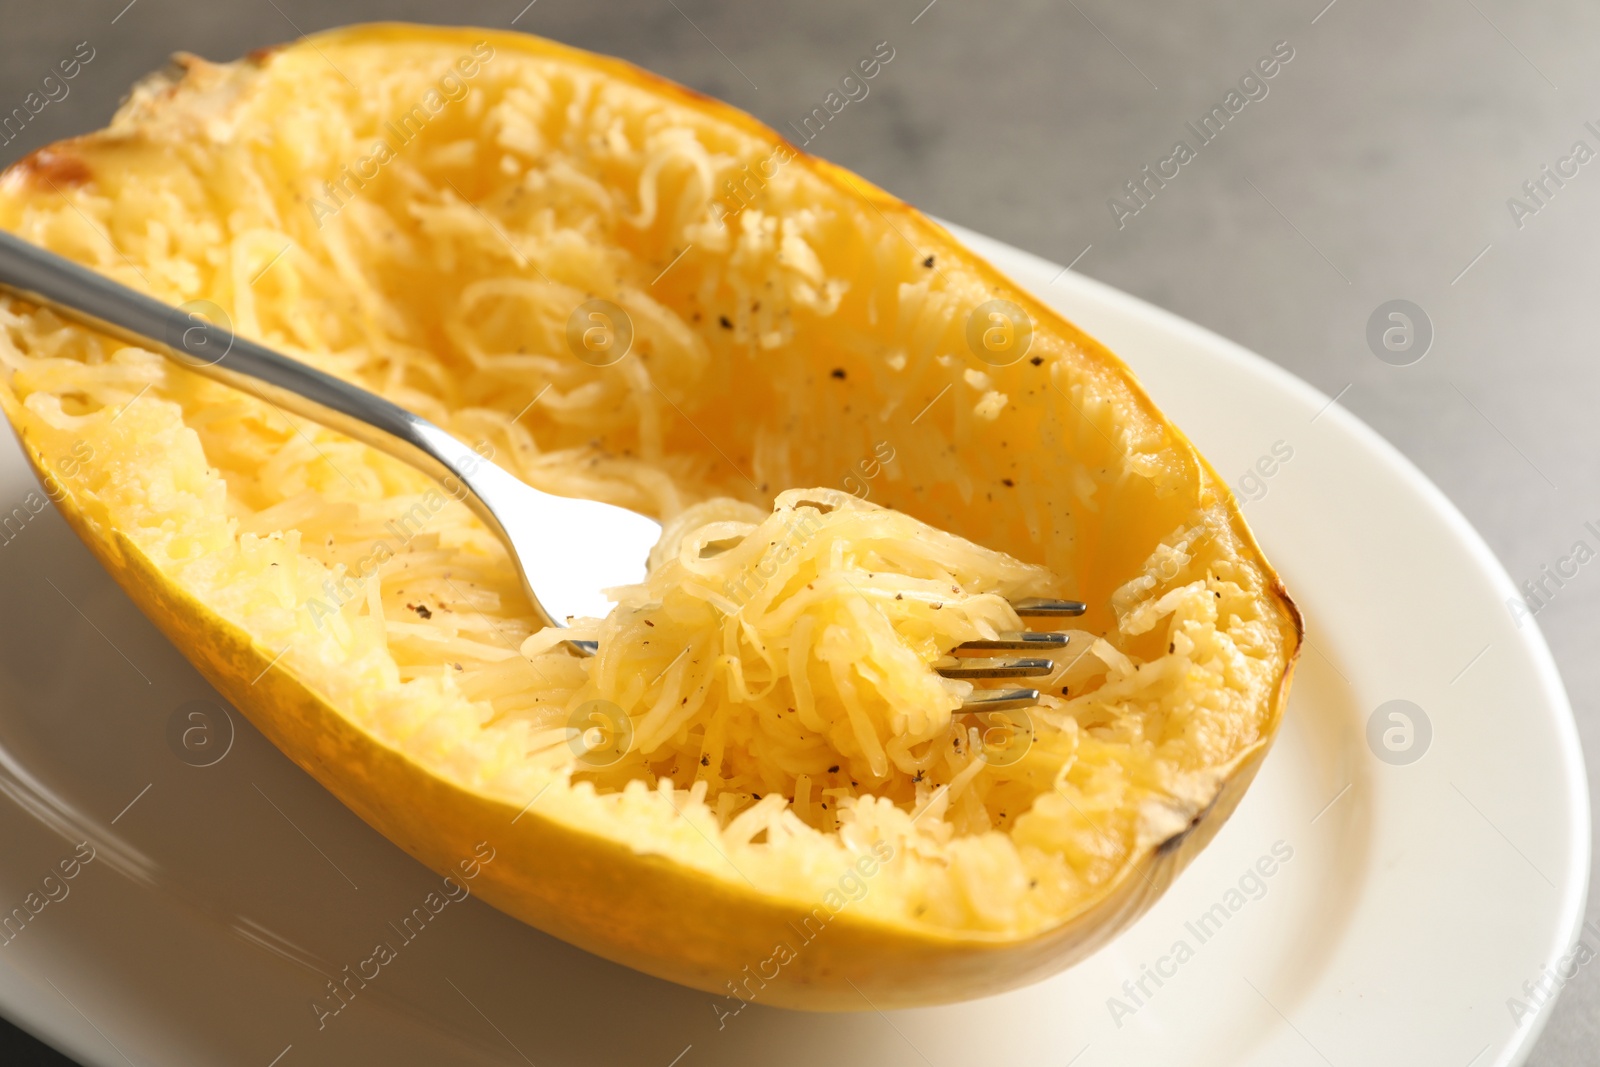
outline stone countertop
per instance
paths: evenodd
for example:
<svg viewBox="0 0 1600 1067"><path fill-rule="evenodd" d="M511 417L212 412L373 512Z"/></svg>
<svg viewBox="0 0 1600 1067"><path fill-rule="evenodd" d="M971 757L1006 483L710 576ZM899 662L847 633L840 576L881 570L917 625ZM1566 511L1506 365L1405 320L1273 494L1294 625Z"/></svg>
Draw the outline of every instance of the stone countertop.
<svg viewBox="0 0 1600 1067"><path fill-rule="evenodd" d="M1400 448L1463 510L1519 583L1566 554L1600 512L1599 360L1595 359L1595 285L1600 273L1600 166L1584 166L1540 202L1522 191L1582 141L1600 147L1600 79L1600 6L1569 0L1520 5L1504 0L1433 0L1398 6L1367 0L1111 4L1106 2L977 4L967 0L731 4L697 0L456 2L450 21L519 28L625 58L745 108L787 133L881 40L895 49L893 63L808 146L928 211L1053 259L1185 316L1266 356L1327 392ZM54 62L85 41L95 54L63 99L49 103L15 139L0 145L0 164L52 140L101 126L128 85L179 49L219 60L331 25L374 19L438 20L439 5L410 0L107 1L7 9L0 44L0 109L19 104ZM1581 571L1538 615L1575 705L1595 791L1600 732L1600 575ZM1171 156L1173 142L1281 40L1294 54L1235 119L1141 206L1123 186ZM1537 1067L1581 1067L1600 1045L1600 973L1587 967L1567 986L1529 1062ZM1368 317L1393 298L1420 305L1436 332L1431 352L1403 368L1376 359L1367 342ZM12 1030L6 1062L65 1062Z"/></svg>

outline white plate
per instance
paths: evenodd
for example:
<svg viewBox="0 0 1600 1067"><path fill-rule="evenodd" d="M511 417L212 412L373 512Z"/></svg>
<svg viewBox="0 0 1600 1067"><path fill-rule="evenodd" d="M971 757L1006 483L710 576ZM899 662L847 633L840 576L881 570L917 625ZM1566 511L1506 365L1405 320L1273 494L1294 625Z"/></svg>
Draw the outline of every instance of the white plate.
<svg viewBox="0 0 1600 1067"><path fill-rule="evenodd" d="M187 766L167 739L173 719L211 691L126 600L48 508L0 544L0 607L7 611L0 665L0 912L16 906L85 837L98 853L0 952L0 1008L86 1064L584 1064L1034 1064L1340 1065L1433 1063L1477 1067L1521 1063L1547 1014L1523 991L1575 943L1588 876L1589 809L1575 726L1549 652L1532 624L1517 629L1505 606L1514 586L1464 519L1407 461L1344 410L1278 368L1184 321L1036 258L968 233L977 250L1119 351L1223 475L1236 483L1263 457L1292 450L1246 505L1247 515L1307 616L1309 636L1282 736L1236 815L1166 897L1132 929L1078 968L1022 991L965 1005L892 1014L813 1016L755 1007L720 1021L713 997L653 980L573 950L474 901L448 905L321 1031L311 1004L332 974L363 959L439 881L365 826L239 719L231 748L211 767ZM1392 699L1422 708L1432 733L1412 732L1409 764L1380 761L1367 741L1369 716ZM19 501L33 487L9 438L0 457L0 501ZM1532 1014L1514 1020L1508 999L1528 1000Z"/></svg>

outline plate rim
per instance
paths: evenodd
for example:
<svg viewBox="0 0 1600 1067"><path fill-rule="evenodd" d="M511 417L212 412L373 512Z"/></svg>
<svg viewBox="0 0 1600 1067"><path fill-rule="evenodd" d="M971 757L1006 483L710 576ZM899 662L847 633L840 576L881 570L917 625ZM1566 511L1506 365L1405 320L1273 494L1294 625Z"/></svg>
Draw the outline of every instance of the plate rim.
<svg viewBox="0 0 1600 1067"><path fill-rule="evenodd" d="M1491 584L1510 595L1516 595L1515 583L1485 540L1457 506L1405 454L1355 414L1294 373L1238 343L1158 305L1011 244L951 222L936 218L954 237L1042 303L1049 303L1034 286L1017 281L1002 263L1026 265L1080 295L1130 317L1145 320L1311 406L1322 407L1350 439L1362 445L1399 478L1426 509L1438 517ZM1566 843L1569 877L1562 886L1554 910L1563 944L1571 944L1582 929L1592 873L1592 807L1584 756L1572 706L1555 660L1536 619L1514 631L1528 658L1540 697L1539 706L1551 719L1559 744L1560 770L1566 780L1560 796L1568 809L1571 832ZM70 1013L46 1006L26 972L0 960L0 1014L19 1028L88 1067L108 1067L120 1061L98 1045ZM1526 1026L1512 1030L1496 1061L1503 1067L1524 1063L1555 1012L1541 1009Z"/></svg>
<svg viewBox="0 0 1600 1067"><path fill-rule="evenodd" d="M989 260L988 248L1001 251L1001 258L1025 263L1043 272L1054 272L1051 286L1063 281L1083 295L1125 313L1151 319L1245 371L1314 405L1397 474L1427 509L1440 518L1480 571L1507 596L1518 596L1514 580L1479 531L1449 497L1403 452L1364 420L1312 384L1264 356L1200 324L1111 285L1057 264L1042 256L941 218L934 218L966 246ZM1565 845L1571 877L1561 886L1555 910L1562 945L1573 945L1583 928L1593 874L1593 811L1585 757L1574 711L1558 667L1537 620L1531 616L1513 630L1531 665L1542 697L1537 706L1547 714L1558 738L1559 766L1565 780L1562 795L1570 817L1571 832ZM1519 1067L1530 1055L1555 1011L1541 1009L1502 1046L1498 1067ZM1050 302L1026 284L1017 283L1042 303ZM1553 1009L1565 987L1547 1007ZM1011 278L1011 272L996 266L1002 275Z"/></svg>

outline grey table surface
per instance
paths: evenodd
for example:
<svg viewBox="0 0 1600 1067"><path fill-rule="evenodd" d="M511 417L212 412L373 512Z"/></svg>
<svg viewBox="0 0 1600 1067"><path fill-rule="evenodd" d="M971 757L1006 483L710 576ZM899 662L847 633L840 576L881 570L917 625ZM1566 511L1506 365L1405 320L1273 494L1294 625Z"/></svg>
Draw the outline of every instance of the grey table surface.
<svg viewBox="0 0 1600 1067"><path fill-rule="evenodd" d="M129 84L180 49L218 60L333 25L384 18L509 26L623 57L747 109L781 130L805 116L878 41L890 41L897 58L809 147L931 212L1066 264L1239 341L1326 391L1399 447L1463 510L1518 581L1539 578L1600 516L1596 287L1600 272L1600 165L1586 167L1533 199L1523 190L1584 142L1600 147L1600 36L1600 5L1575 1L1435 0L1397 6L1372 0L1254 0L1115 4L1102 0L978 4L963 0L788 4L669 0L424 3L420 0L107 0L46 5L0 2L0 103L22 102L55 57L88 40L97 55L71 89L0 150L2 164L48 142L102 125ZM1600 578L1586 568L1538 613L1575 705L1594 789L1600 755ZM1109 206L1132 177L1171 154L1172 142L1281 40L1294 57L1213 143L1133 214ZM1600 968L1585 968L1567 985L1529 1062L1542 1067L1600 1063ZM1368 318L1392 298L1415 302L1436 331L1427 357L1403 368L1376 358L1367 341ZM66 1062L12 1032L5 1062Z"/></svg>

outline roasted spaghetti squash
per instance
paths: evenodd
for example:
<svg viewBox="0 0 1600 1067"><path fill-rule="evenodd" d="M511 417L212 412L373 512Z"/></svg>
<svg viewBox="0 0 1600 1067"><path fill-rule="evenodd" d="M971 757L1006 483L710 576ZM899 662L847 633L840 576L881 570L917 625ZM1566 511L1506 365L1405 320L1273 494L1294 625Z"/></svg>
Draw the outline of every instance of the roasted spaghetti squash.
<svg viewBox="0 0 1600 1067"><path fill-rule="evenodd" d="M59 509L139 605L260 730L367 821L438 871L493 845L476 888L497 907L614 961L740 1000L818 1009L908 1006L991 993L1068 965L1128 923L1155 899L1236 805L1278 727L1300 638L1300 620L1222 482L1112 356L896 199L792 147L746 115L621 63L512 33L380 25L329 32L221 66L188 56L137 86L108 129L36 152L0 177L0 226L178 306L206 306L237 330L416 409L537 486L647 511L666 524L645 583L618 590L611 614L574 623L601 651L581 658L536 621L503 548L456 498L367 447L18 300L0 301L0 401ZM941 679L932 668L958 642L1020 626L1009 600L1041 594L1089 603L1037 706L998 724L958 713L971 683Z"/></svg>

